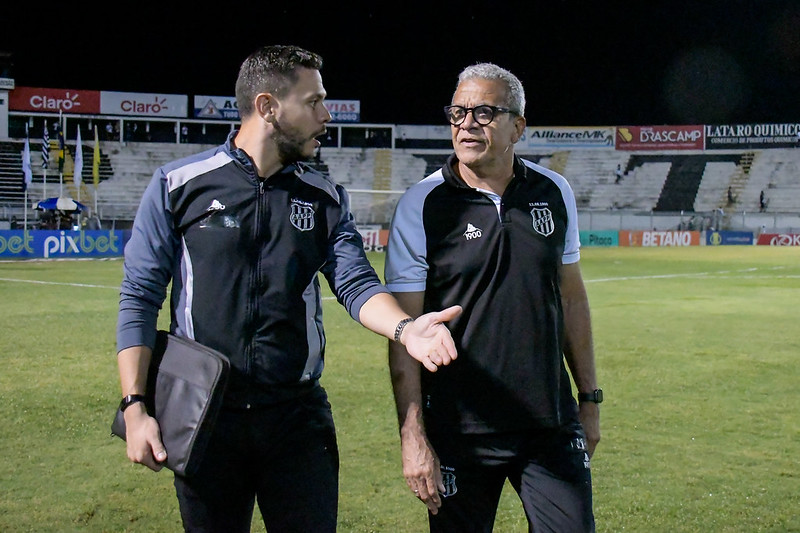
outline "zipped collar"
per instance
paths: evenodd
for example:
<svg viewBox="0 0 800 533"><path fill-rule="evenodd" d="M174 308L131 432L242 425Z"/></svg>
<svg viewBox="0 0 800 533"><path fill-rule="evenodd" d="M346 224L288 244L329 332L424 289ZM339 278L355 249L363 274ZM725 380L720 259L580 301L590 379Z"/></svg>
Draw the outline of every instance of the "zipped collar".
<svg viewBox="0 0 800 533"><path fill-rule="evenodd" d="M229 134L225 144L225 149L233 159L241 165L249 174L258 179L256 168L252 158L242 149L234 146L234 140L239 130L234 130ZM292 163L279 170L276 174L293 173L299 174L305 171L298 163Z"/></svg>
<svg viewBox="0 0 800 533"><path fill-rule="evenodd" d="M456 154L452 153L448 158L446 163L441 170L446 183L451 186L459 188L465 188L470 189L471 187L454 171L454 167L457 165L458 161ZM530 179L529 169L523 162L519 156L514 155L513 171L514 175L512 182L518 178L525 179Z"/></svg>
<svg viewBox="0 0 800 533"><path fill-rule="evenodd" d="M324 191L329 195L337 202L342 202L340 196L333 182L329 179L304 163L300 162L296 162L285 166L275 174L293 174L298 178L311 185ZM243 150L234 146L233 140L238 132L237 130L230 132L225 144L225 150L231 157L238 164L257 182L261 181L257 174L255 165L251 157Z"/></svg>

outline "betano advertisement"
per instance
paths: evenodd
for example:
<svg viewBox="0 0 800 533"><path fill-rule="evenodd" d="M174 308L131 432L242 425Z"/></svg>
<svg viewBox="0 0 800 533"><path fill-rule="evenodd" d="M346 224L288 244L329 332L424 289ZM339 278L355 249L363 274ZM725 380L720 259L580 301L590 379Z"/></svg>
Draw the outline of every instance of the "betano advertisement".
<svg viewBox="0 0 800 533"><path fill-rule="evenodd" d="M700 245L700 241L701 232L697 231L619 231L619 246L663 247L670 246L693 246Z"/></svg>

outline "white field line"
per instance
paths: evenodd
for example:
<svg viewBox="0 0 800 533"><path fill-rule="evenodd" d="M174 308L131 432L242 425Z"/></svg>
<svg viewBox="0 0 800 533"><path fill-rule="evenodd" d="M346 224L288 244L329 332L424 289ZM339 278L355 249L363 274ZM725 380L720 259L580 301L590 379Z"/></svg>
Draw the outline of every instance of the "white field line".
<svg viewBox="0 0 800 533"><path fill-rule="evenodd" d="M786 278L793 279L800 278L800 274L784 275L773 275L768 273L755 275L760 269L756 268L749 268L738 270L725 270L704 272L635 276L625 276L608 278L584 279L584 283L595 283L638 280L657 279L665 279L695 277L733 277L753 279L758 278L772 279L779 278ZM58 282L9 278L0 278L0 281L15 283L24 283L91 288L98 288L119 290L120 286L111 286L92 284L78 283ZM780 270L787 267L778 266L767 269L771 271ZM323 297L323 300L332 300L336 298L330 296L328 297Z"/></svg>
<svg viewBox="0 0 800 533"><path fill-rule="evenodd" d="M0 278L0 281L37 284L46 285L69 286L75 287L96 288L114 289L119 290L120 286L109 286L92 284L57 282L44 281L38 280L32 280L8 278Z"/></svg>
<svg viewBox="0 0 800 533"><path fill-rule="evenodd" d="M777 266L764 269L755 268L755 267L737 270L726 270L702 272L653 275L641 276L626 276L609 278L585 279L585 283L609 282L618 281L657 279L686 278L691 277L718 277L748 279L767 279L786 278L791 279L800 278L800 274L778 275L768 273L758 274L754 274L760 270L775 271L787 268L783 266Z"/></svg>

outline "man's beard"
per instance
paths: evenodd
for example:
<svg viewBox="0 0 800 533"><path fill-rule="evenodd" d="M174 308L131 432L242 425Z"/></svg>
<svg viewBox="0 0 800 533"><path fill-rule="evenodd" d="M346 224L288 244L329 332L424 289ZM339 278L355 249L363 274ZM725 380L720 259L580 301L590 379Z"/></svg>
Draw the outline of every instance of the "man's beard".
<svg viewBox="0 0 800 533"><path fill-rule="evenodd" d="M306 155L303 151L304 145L310 139L302 137L297 129L290 126L283 128L277 120L273 123L274 133L273 138L277 146L279 159L283 165L288 165L299 161L310 160L313 154Z"/></svg>

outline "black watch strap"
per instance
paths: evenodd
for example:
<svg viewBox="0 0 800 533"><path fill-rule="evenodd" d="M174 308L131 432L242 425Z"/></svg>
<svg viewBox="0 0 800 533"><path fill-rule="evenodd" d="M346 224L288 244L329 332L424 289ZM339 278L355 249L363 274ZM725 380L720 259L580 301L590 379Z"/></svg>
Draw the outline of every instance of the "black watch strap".
<svg viewBox="0 0 800 533"><path fill-rule="evenodd" d="M590 402L598 404L603 402L603 390L598 388L591 392L587 393L579 393L578 398L579 402Z"/></svg>
<svg viewBox="0 0 800 533"><path fill-rule="evenodd" d="M122 399L119 406L119 410L123 412L131 405L138 402L145 402L145 396L140 394L132 394L124 397Z"/></svg>

